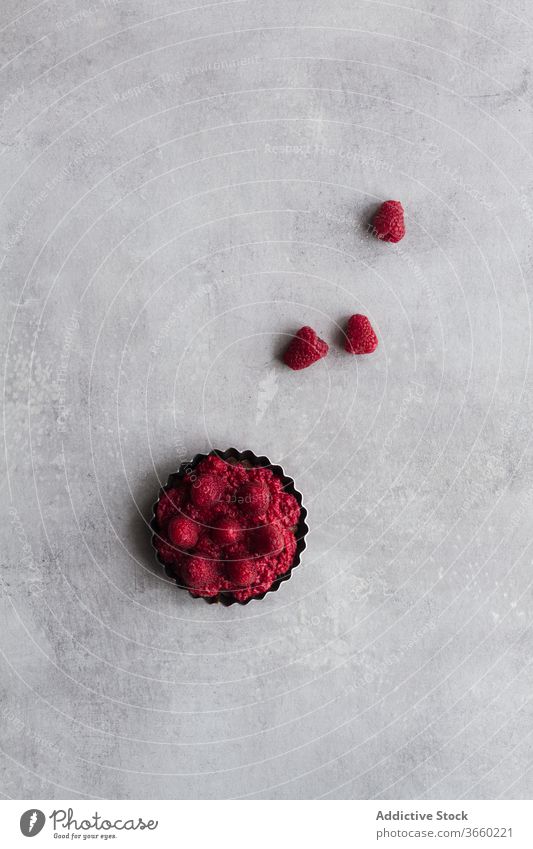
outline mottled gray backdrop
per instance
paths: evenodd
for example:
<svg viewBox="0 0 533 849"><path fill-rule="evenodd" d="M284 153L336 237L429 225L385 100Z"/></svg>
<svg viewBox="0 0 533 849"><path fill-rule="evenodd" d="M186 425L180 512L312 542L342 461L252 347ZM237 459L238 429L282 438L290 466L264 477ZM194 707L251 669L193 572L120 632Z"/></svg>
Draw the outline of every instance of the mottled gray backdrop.
<svg viewBox="0 0 533 849"><path fill-rule="evenodd" d="M532 612L531 296L533 271L532 68L533 10L527 0L404 0L242 0L196 3L185 0L3 0L1 12L0 252L3 395L0 706L2 765L0 791L5 797L46 798L323 798L525 798L533 791ZM196 451L230 446L253 449L284 465L306 497L312 531L304 563L278 593L244 607L218 608L192 599L165 580L152 560L145 522L159 482ZM308 323L332 344L329 358L301 374L288 371L278 359L289 333ZM370 215L388 197L404 201L409 234L398 246L379 243L366 230ZM371 358L349 357L340 345L344 320L355 311L369 315L381 342Z"/></svg>

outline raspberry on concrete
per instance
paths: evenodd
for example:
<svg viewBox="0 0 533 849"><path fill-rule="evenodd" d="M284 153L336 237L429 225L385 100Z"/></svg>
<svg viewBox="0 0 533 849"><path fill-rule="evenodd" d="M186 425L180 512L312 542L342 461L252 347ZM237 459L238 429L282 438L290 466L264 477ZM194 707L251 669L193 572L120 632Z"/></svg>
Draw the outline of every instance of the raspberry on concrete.
<svg viewBox="0 0 533 849"><path fill-rule="evenodd" d="M348 322L346 333L345 349L348 353L355 354L365 354L372 353L376 348L378 344L378 340L369 320L366 316L360 314L356 314L351 316Z"/></svg>
<svg viewBox="0 0 533 849"><path fill-rule="evenodd" d="M283 359L285 364L294 370L300 370L308 367L327 355L329 348L326 342L319 338L314 330L308 326L300 328L286 350Z"/></svg>
<svg viewBox="0 0 533 849"><path fill-rule="evenodd" d="M384 241L396 243L400 241L405 235L404 211L400 201L392 200L388 200L383 203L374 217L372 224L372 233L379 239Z"/></svg>

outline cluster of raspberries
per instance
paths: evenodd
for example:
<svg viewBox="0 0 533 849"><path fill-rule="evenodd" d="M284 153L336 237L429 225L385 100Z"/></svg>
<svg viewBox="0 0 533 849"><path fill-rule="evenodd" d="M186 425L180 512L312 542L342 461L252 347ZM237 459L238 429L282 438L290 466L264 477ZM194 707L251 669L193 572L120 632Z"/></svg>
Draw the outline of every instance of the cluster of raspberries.
<svg viewBox="0 0 533 849"><path fill-rule="evenodd" d="M278 577L286 573L292 565L297 545L295 533L301 510L294 496L284 491L282 481L269 469L225 462L215 455L209 455L173 486L162 491L155 510L156 533L153 539L159 558L178 581L195 596L212 597L221 592L232 593L236 600L242 602L267 591Z"/></svg>
<svg viewBox="0 0 533 849"><path fill-rule="evenodd" d="M300 370L306 368L326 356L329 350L328 344L318 336L316 332L309 326L304 326L299 330L291 341L283 356L284 363L294 370ZM371 231L378 239L389 242L398 242L405 236L404 212L401 202L394 200L388 200L382 204L372 222ZM349 318L345 332L345 349L348 353L359 355L372 353L378 345L378 339L367 316L360 314L354 314Z"/></svg>

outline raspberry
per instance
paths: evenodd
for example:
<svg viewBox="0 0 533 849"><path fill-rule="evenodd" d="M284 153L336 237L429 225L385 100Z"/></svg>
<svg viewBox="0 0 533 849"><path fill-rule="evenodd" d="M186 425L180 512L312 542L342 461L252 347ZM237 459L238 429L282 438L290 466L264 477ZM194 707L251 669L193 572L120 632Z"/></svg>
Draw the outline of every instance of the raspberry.
<svg viewBox="0 0 533 849"><path fill-rule="evenodd" d="M158 525L162 527L167 519L171 516L179 513L180 509L183 504L184 498L184 493L182 489L173 488L163 492L156 506L155 512Z"/></svg>
<svg viewBox="0 0 533 849"><path fill-rule="evenodd" d="M256 579L257 575L257 571L253 562L249 560L236 560L227 562L225 567L227 578L235 588L250 586Z"/></svg>
<svg viewBox="0 0 533 849"><path fill-rule="evenodd" d="M182 574L184 581L188 586L196 589L213 587L219 583L220 577L217 567L213 562L200 557L190 557L182 567Z"/></svg>
<svg viewBox="0 0 533 849"><path fill-rule="evenodd" d="M202 473L211 473L223 475L226 471L226 463L216 455L209 455L197 465L198 470Z"/></svg>
<svg viewBox="0 0 533 849"><path fill-rule="evenodd" d="M258 481L252 481L241 486L237 493L237 505L241 508L242 512L254 518L261 518L265 516L268 510L270 503L270 494L268 489L265 485Z"/></svg>
<svg viewBox="0 0 533 849"><path fill-rule="evenodd" d="M319 338L314 330L308 326L303 326L297 333L290 343L284 354L283 360L285 364L294 370L300 370L306 368L327 355L329 348L326 342Z"/></svg>
<svg viewBox="0 0 533 849"><path fill-rule="evenodd" d="M280 505L281 519L285 527L289 528L297 525L300 513L300 508L294 496L288 493L282 493L280 497Z"/></svg>
<svg viewBox="0 0 533 849"><path fill-rule="evenodd" d="M248 546L246 545L245 538L244 534L243 534L238 544L230 546L225 547L225 555L228 560L245 560L249 558L250 554L248 550Z"/></svg>
<svg viewBox="0 0 533 849"><path fill-rule="evenodd" d="M251 531L251 548L253 552L259 555L271 555L280 552L284 546L284 537L281 528L275 523L269 525L265 525Z"/></svg>
<svg viewBox="0 0 533 849"><path fill-rule="evenodd" d="M220 558L221 554L220 548L207 533L203 533L200 537L194 549L194 555L200 555L209 560L216 560Z"/></svg>
<svg viewBox="0 0 533 849"><path fill-rule="evenodd" d="M211 506L220 500L224 490L225 485L223 479L212 474L204 474L199 476L197 480L191 485L191 500L197 507L206 508Z"/></svg>
<svg viewBox="0 0 533 849"><path fill-rule="evenodd" d="M378 344L378 340L369 320L366 316L360 314L356 314L351 316L348 322L346 333L345 349L348 353L355 354L367 354L373 352L376 348Z"/></svg>
<svg viewBox="0 0 533 849"><path fill-rule="evenodd" d="M284 557L286 556L287 561L290 563L293 561L297 546L297 539L293 533L289 531L286 531L285 536ZM285 565L283 571L286 571L286 567Z"/></svg>
<svg viewBox="0 0 533 849"><path fill-rule="evenodd" d="M221 517L215 524L211 531L211 535L216 544L223 546L230 546L237 543L242 532L241 526L231 518Z"/></svg>
<svg viewBox="0 0 533 849"><path fill-rule="evenodd" d="M374 217L372 224L372 233L379 239L384 241L396 243L402 239L405 235L404 211L401 202L394 200L388 200L383 203Z"/></svg>
<svg viewBox="0 0 533 849"><path fill-rule="evenodd" d="M244 602L255 596L257 596L266 591L270 588L273 582L270 579L242 590L238 590L234 592L234 596L239 602Z"/></svg>
<svg viewBox="0 0 533 849"><path fill-rule="evenodd" d="M154 536L154 545L158 553L160 559L166 564L176 563L180 555L180 553L159 536Z"/></svg>
<svg viewBox="0 0 533 849"><path fill-rule="evenodd" d="M183 549L189 549L194 547L198 539L199 533L199 529L197 524L189 518L177 516L170 519L167 529L168 536L171 542L176 546Z"/></svg>

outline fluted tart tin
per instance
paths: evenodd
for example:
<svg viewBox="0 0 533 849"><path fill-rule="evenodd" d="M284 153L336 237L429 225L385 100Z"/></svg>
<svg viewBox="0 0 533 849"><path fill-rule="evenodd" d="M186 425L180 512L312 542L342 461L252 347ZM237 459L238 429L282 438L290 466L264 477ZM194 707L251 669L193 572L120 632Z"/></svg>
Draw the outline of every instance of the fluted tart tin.
<svg viewBox="0 0 533 849"><path fill-rule="evenodd" d="M280 465L271 463L268 457L256 454L250 450L240 451L233 448L196 454L191 460L182 463L177 471L170 475L154 504L151 523L152 543L158 563L179 588L188 592L193 598L202 598L209 604L217 603L227 606L263 599L268 593L275 592L290 578L294 569L299 565L306 546L307 524L307 511L292 478L288 476ZM209 486L216 490L216 470L222 468L221 461L228 475L240 475L240 470L226 467L239 467L250 472L251 480L245 480L236 494L225 492L226 502L234 502L225 509L234 516L240 511L258 510L257 501L253 501L251 509L242 493L246 490L261 494L262 478L271 481L272 495L277 505L287 505L287 513L280 519L286 526L276 530L277 522L268 522L266 518L252 518L251 530L241 531L232 527L231 520L222 518L211 520L214 524L203 523L196 515L202 516L203 499L216 499L216 493L209 492ZM228 546L223 549L225 560L217 561L220 579L203 588L197 583L185 582L184 573L196 575L199 568L209 570L215 556L209 548L214 539ZM269 574L266 580L248 585L228 579L228 574L246 575L248 569L253 570L256 563L258 574ZM271 583L268 568L270 555L265 552L265 537L276 539L279 532L281 550L273 552L275 571ZM232 549L232 532L245 534L254 553L241 555L237 541ZM177 502L182 491L188 486L195 504L190 504L181 511ZM169 522L175 522L171 534ZM174 541L177 533L180 546ZM203 487L198 485L201 476Z"/></svg>

